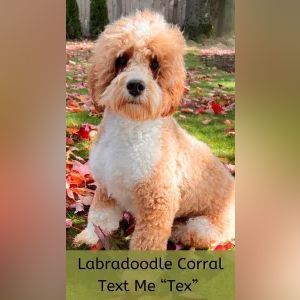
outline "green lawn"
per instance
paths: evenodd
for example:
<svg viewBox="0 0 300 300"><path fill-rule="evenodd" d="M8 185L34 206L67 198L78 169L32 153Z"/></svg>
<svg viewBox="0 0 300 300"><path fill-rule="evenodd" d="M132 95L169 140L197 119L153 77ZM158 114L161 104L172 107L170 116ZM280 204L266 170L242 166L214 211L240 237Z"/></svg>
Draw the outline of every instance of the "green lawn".
<svg viewBox="0 0 300 300"><path fill-rule="evenodd" d="M209 117L213 120L207 125L203 125L202 122L206 117L205 115L196 115L198 116L191 115L184 119L182 119L177 116L176 118L179 124L184 128L191 134L200 140L208 144L211 148L214 154L226 161L233 163L235 159L234 148L234 138L224 134L224 131L227 126L223 123L225 119L234 119L234 112L232 112L225 116L220 116L220 115Z"/></svg>

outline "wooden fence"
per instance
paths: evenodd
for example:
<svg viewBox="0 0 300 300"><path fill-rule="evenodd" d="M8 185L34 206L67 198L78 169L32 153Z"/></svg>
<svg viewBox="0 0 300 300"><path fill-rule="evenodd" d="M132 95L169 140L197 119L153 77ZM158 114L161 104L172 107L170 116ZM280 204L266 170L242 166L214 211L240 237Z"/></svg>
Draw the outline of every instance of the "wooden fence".
<svg viewBox="0 0 300 300"><path fill-rule="evenodd" d="M79 11L79 17L81 25L83 36L89 36L89 31L90 13L90 0L77 0L78 7Z"/></svg>
<svg viewBox="0 0 300 300"><path fill-rule="evenodd" d="M116 20L122 16L127 15L140 9L145 9L147 8L159 12L164 15L164 16L168 22L180 25L180 26L184 24L186 7L186 0L107 0L108 17L111 23Z"/></svg>
<svg viewBox="0 0 300 300"><path fill-rule="evenodd" d="M109 21L112 22L137 10L145 9L147 8L158 12L162 14L168 22L176 24L180 26L205 24L210 21L214 25L217 36L220 36L224 34L234 32L234 0L225 0L221 1L213 0L106 0ZM90 9L90 0L77 0L79 10L79 14L83 35L87 37L89 36Z"/></svg>
<svg viewBox="0 0 300 300"><path fill-rule="evenodd" d="M107 0L107 4L108 16L110 23L116 20L122 16L125 16L139 9L143 9L147 8L159 12L164 15L167 21L181 26L184 24L186 7L186 0ZM79 11L79 16L81 24L82 30L84 36L89 36L90 9L90 0L77 0Z"/></svg>

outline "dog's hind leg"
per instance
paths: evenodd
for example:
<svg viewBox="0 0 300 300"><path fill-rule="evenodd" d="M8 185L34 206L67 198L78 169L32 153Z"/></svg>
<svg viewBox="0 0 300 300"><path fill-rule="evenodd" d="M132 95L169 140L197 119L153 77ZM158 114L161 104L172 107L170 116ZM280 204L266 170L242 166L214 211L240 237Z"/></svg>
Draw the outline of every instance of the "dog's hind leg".
<svg viewBox="0 0 300 300"><path fill-rule="evenodd" d="M216 210L213 211L214 215L202 215L194 217L190 217L187 221L183 222L174 222L172 229L172 233L170 238L173 242L182 244L183 245L202 249L203 248L209 248L212 244L224 242L234 239L235 235L235 209L234 197L233 195L227 203L229 204L223 206L216 214Z"/></svg>
<svg viewBox="0 0 300 300"><path fill-rule="evenodd" d="M219 228L211 222L209 218L205 216L197 216L199 217L190 218L184 223L175 223L172 229L171 240L176 243L179 243L185 246L195 247L199 249L208 248L211 244L216 242L220 240L221 236L221 232Z"/></svg>
<svg viewBox="0 0 300 300"><path fill-rule="evenodd" d="M176 243L179 243L185 246L195 247L200 249L207 248L212 244L228 241L234 238L235 234L235 222L234 205L233 203L220 215L222 216L212 218L207 216L199 216L190 218L185 222L174 223L172 229L171 240Z"/></svg>

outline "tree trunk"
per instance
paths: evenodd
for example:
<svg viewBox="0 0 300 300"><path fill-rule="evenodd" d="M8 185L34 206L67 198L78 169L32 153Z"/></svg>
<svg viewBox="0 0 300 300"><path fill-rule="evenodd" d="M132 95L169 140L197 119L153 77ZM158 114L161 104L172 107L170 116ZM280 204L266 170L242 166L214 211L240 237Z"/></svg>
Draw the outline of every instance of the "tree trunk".
<svg viewBox="0 0 300 300"><path fill-rule="evenodd" d="M186 0L186 10L185 27L184 25L185 32L190 39L197 40L199 36L204 35L208 36L211 31L211 21L210 4L210 0Z"/></svg>
<svg viewBox="0 0 300 300"><path fill-rule="evenodd" d="M178 0L174 0L173 9L172 23L175 24L177 23L178 9Z"/></svg>

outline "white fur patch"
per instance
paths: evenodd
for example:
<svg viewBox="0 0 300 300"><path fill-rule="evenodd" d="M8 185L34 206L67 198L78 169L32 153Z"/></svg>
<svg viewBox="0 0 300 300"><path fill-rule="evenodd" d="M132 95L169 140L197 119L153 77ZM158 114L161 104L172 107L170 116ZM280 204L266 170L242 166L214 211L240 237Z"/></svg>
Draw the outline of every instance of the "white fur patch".
<svg viewBox="0 0 300 300"><path fill-rule="evenodd" d="M95 211L91 208L89 212L88 219L89 226L90 226L92 230L94 230L94 226L92 225L99 226L104 233L108 234L119 228L119 222L122 216L122 212L120 208L117 206L114 207L108 208L103 208L100 210Z"/></svg>
<svg viewBox="0 0 300 300"><path fill-rule="evenodd" d="M128 21L124 28L125 31L132 32L136 35L137 38L143 38L151 35L156 34L161 31L161 30L167 26L167 24L162 16L158 14L155 14L155 22L150 20L146 19L139 18L138 20L134 19L135 20L129 19L128 20Z"/></svg>
<svg viewBox="0 0 300 300"><path fill-rule="evenodd" d="M149 35L151 31L150 30L150 22L148 21L141 21L136 23L136 35L140 37L147 35Z"/></svg>
<svg viewBox="0 0 300 300"><path fill-rule="evenodd" d="M186 226L191 231L199 236L199 238L207 240L212 240L216 241L220 239L220 234L216 227L214 226L208 218L204 216L199 216L201 217L191 218L189 219Z"/></svg>
<svg viewBox="0 0 300 300"><path fill-rule="evenodd" d="M81 244L94 245L98 242L99 238L95 231L95 226L99 226L104 234L108 235L114 231L118 229L120 220L122 216L122 212L119 207L115 206L110 208L104 208L96 210L91 207L89 211L87 227L79 234L75 237L74 241L74 245L80 246Z"/></svg>
<svg viewBox="0 0 300 300"><path fill-rule="evenodd" d="M114 198L123 209L134 211L132 204L132 190L136 184L140 182L149 176L160 155L160 136L162 120L133 121L115 113L105 112L105 118L106 122L104 132L97 144L95 144L90 154L89 166L95 179L105 185L108 194Z"/></svg>

